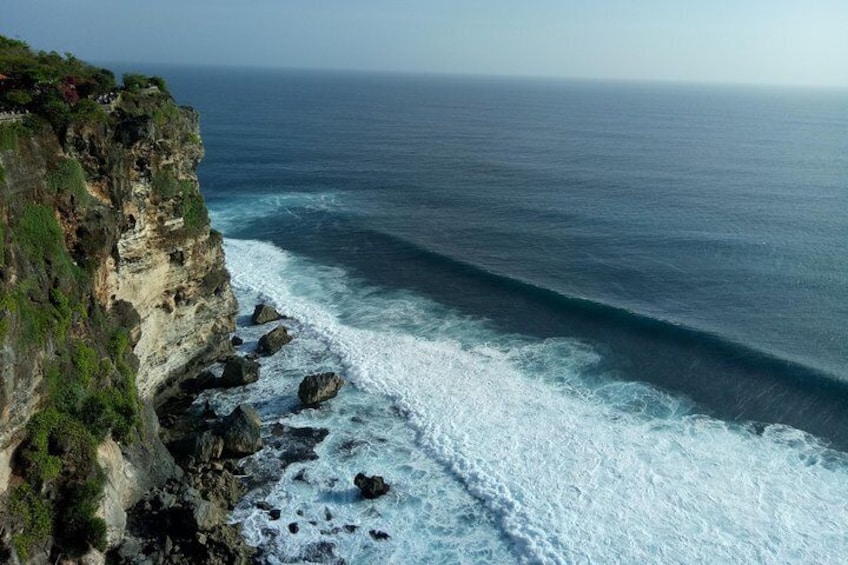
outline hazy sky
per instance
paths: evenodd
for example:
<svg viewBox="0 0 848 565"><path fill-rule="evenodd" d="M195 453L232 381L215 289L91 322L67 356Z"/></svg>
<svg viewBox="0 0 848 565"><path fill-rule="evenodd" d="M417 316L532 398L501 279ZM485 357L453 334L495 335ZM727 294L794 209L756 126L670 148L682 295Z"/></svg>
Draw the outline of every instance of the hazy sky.
<svg viewBox="0 0 848 565"><path fill-rule="evenodd" d="M38 49L74 52L80 58L94 60L429 72L756 83L776 83L848 86L848 0L358 0L0 0L0 33L23 39Z"/></svg>

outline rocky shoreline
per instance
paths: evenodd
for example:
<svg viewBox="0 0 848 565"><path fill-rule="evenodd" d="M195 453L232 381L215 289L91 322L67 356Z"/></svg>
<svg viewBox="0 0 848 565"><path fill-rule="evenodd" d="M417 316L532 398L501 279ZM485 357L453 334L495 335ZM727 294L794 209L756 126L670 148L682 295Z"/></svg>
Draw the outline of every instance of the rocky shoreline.
<svg viewBox="0 0 848 565"><path fill-rule="evenodd" d="M226 416L218 415L208 402L196 402L200 394L208 390L237 388L259 380L260 367L256 358L275 354L292 339L284 325L277 325L259 339L255 353L225 357L214 367L183 383L157 410L160 423L160 436L179 467L164 485L152 489L128 512L127 529L122 543L108 553L106 562L125 565L144 565L206 563L213 565L259 563L265 562L261 550L246 544L240 523L228 523L228 516L245 494L263 480L244 469L240 461L263 448L260 417L250 404L240 403ZM295 463L312 461L318 458L314 448L330 434L326 428L293 427L277 423L272 426L264 442L280 452L281 469ZM345 381L334 373L325 372L304 376L297 391L302 409L316 408L337 395ZM309 546L301 556L303 562L344 563L336 554L334 543L322 541ZM361 473L352 479L364 499L372 499L387 493L390 487L380 476L369 477ZM260 303L251 318L251 325L264 325L285 318L268 306ZM360 528L355 524L334 525L331 513L325 509L324 517L328 524L327 532L352 534ZM283 511L264 500L258 500L255 508L268 513L269 520L280 520ZM374 541L389 540L389 534L372 529L368 534ZM288 533L296 535L301 527L296 520L287 524ZM234 345L240 344L240 338L233 336Z"/></svg>

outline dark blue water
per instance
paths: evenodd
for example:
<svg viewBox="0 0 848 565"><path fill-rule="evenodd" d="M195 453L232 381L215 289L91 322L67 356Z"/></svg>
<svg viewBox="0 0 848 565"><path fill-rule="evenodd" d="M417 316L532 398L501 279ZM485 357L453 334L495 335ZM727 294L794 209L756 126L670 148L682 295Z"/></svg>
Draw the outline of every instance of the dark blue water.
<svg viewBox="0 0 848 565"><path fill-rule="evenodd" d="M213 211L255 201L254 211L225 236L266 240L323 264L340 266L382 289L408 289L506 331L540 337L569 337L582 340L603 353L598 376L647 381L693 398L705 412L724 418L788 423L848 447L848 201L848 92L838 91L673 85L594 83L173 68L163 70L177 98L200 109L207 156L200 170L202 188Z"/></svg>
<svg viewBox="0 0 848 565"><path fill-rule="evenodd" d="M281 469L273 441L244 465L268 482L247 495L231 516L269 561L299 562L312 543L329 543L349 563L832 562L845 552L848 458L848 434L848 249L848 93L831 91L167 68L147 70L166 76L177 98L199 108L207 154L199 173L215 226L224 232L228 262L244 316L260 298L291 314L292 343L263 363L260 382L210 398L222 414L244 400L256 404L265 423L331 428L315 462ZM336 370L351 382L325 409L292 412L300 376L319 370ZM353 494L349 478L362 470L384 473L393 486L389 497L370 503ZM254 506L261 496L287 515L275 522ZM360 525L357 535L327 529L327 512L342 524ZM239 328L249 353L263 328ZM365 533L372 527L391 534L390 542L376 542ZM292 519L302 526L295 536L284 527Z"/></svg>

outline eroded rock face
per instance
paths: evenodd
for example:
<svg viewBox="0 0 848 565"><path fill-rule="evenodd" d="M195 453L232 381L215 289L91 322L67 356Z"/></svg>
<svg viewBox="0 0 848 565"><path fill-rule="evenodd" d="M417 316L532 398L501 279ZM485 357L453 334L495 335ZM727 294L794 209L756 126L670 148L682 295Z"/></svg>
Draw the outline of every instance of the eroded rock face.
<svg viewBox="0 0 848 565"><path fill-rule="evenodd" d="M61 139L46 130L21 139L18 150L0 151L0 162L6 178L0 179L0 216L5 222L14 202L50 193L45 180L58 162L77 161L85 177L80 194L35 202L55 213L69 256L92 273L91 284L82 292L125 328L136 359L132 361L145 428L141 440L129 445L104 444L97 455L108 476L100 511L109 525L109 542L115 542L124 526L122 510L137 501L151 485L161 484L177 471L172 460L158 438L158 425L152 407L164 389L192 375L196 369L232 351L229 336L235 326L236 307L224 261L221 236L210 229L197 181L196 168L203 154L197 113L189 108L178 108L168 99L168 120L156 120L153 113L131 116L115 109L102 123L71 127ZM17 331L0 336L0 492L7 490L13 452L22 439L27 421L44 402L44 361L54 356L57 343L45 343L40 351L17 351L8 337ZM4 268L5 284L27 273L10 272L8 259ZM65 286L77 283L64 279L56 283Z"/></svg>
<svg viewBox="0 0 848 565"><path fill-rule="evenodd" d="M208 221L189 227L183 213L187 201L199 194L196 168L203 154L202 145L185 141L199 138L199 116L193 109L181 108L179 113L165 124L159 125L150 120L138 125L128 118L117 127L118 131L130 132L121 146L90 131L75 132L74 147L80 148L78 157L81 162L90 162L112 172L111 178L106 179L107 189L120 198L113 198L120 227L114 253L106 259L98 273L98 293L107 305L124 301L132 305L139 317L139 338L133 349L139 360L137 386L141 399L150 399L166 384L183 376L186 371L212 360L229 349L229 334L235 327L236 302L230 288L219 234L210 231ZM159 187L165 174L174 180L184 193L171 194Z"/></svg>
<svg viewBox="0 0 848 565"><path fill-rule="evenodd" d="M309 407L314 407L327 400L335 397L345 381L333 372L310 375L304 378L299 387L298 396L303 405Z"/></svg>
<svg viewBox="0 0 848 565"><path fill-rule="evenodd" d="M251 405L245 403L236 407L230 415L223 421L220 432L224 442L224 452L229 455L236 456L243 456L252 454L261 449L263 444L260 435L261 420L257 412Z"/></svg>
<svg viewBox="0 0 848 565"><path fill-rule="evenodd" d="M272 355L278 351L293 339L288 333L287 328L281 325L267 333L259 339L258 345L256 350L259 355L266 356Z"/></svg>

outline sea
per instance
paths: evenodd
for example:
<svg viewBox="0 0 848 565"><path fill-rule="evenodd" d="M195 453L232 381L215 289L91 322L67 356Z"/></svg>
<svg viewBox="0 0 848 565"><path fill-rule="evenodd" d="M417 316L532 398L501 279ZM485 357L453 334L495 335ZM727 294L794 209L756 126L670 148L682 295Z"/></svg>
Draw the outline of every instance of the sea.
<svg viewBox="0 0 848 565"><path fill-rule="evenodd" d="M231 515L268 563L832 563L844 560L848 542L848 91L783 87L613 82L276 70L166 67L140 70L164 75L178 101L199 109L206 155L198 171L214 228L224 233L228 269L240 303L239 330L247 355L268 327L250 327L249 316L256 302L269 302L288 316L293 342L262 362L261 380L243 389L206 397L222 414L240 402L252 402L261 414L268 447L244 463L252 488ZM296 390L304 375L333 370L347 381L337 397L318 409L299 410ZM286 464L273 434L295 428L327 428L328 436L314 448L317 459ZM381 475L392 486L388 496L362 501L352 480L357 472ZM261 499L282 510L278 521L255 505Z"/></svg>

